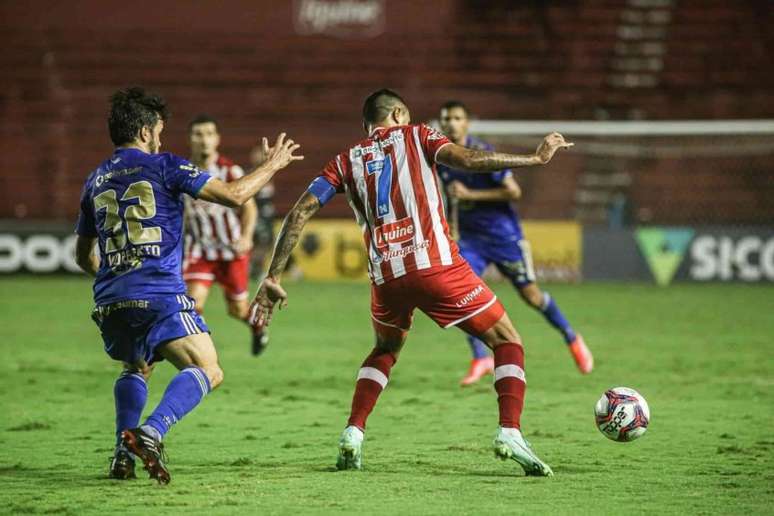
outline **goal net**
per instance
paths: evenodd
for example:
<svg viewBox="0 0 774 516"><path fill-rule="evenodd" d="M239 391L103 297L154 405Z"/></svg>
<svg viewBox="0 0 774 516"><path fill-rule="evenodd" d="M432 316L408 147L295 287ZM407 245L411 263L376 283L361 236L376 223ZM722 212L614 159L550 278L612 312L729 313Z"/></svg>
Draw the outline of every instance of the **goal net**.
<svg viewBox="0 0 774 516"><path fill-rule="evenodd" d="M471 133L494 145L500 150L524 152L533 150L545 134L557 130L576 145L570 151L561 155L549 166L538 170L524 169L517 173L525 193L520 205L524 218L572 218L587 224L603 224L615 227L649 224L688 225L765 225L774 223L774 120L674 121L509 121L477 120L471 122Z"/></svg>

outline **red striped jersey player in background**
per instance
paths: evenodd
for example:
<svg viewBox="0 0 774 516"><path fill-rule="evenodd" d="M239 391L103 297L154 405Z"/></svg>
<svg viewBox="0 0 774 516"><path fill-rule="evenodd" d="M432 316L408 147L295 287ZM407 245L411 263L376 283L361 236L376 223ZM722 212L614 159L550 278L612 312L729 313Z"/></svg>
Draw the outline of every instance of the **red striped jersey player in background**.
<svg viewBox="0 0 774 516"><path fill-rule="evenodd" d="M286 217L277 241L267 276L260 287L251 308L253 322L258 328L268 324L275 304L286 305L287 294L280 285L280 275L297 242L305 223L337 193L345 193L361 228L369 260L369 272L371 280L371 315L376 344L359 369L348 423L339 441L338 469L359 469L362 464L362 446L367 419L386 384L410 329L414 310L418 308L443 328L456 327L480 339L493 350L495 365L494 377L499 407L499 426L493 443L496 456L516 460L528 475L550 476L553 472L533 451L519 431L526 384L522 343L501 303L461 256L449 233L435 169L437 163L459 170L483 172L548 163L557 150L571 146L557 133L549 134L532 155L515 155L468 148L451 142L447 137L424 125L411 125L409 109L399 95L385 88L370 95L363 105L363 124L367 137L330 161Z"/></svg>
<svg viewBox="0 0 774 516"><path fill-rule="evenodd" d="M184 278L189 296L194 299L196 311L202 314L212 283L217 282L223 288L228 314L235 319L247 322L249 304L248 293L250 258L257 215L256 203L252 199L240 208L232 208L185 196L186 241ZM244 172L240 166L218 152L220 137L217 121L208 115L198 115L189 124L190 161L213 176L227 183L243 177ZM268 334L251 329L252 335L251 349L254 355L261 354L268 342Z"/></svg>

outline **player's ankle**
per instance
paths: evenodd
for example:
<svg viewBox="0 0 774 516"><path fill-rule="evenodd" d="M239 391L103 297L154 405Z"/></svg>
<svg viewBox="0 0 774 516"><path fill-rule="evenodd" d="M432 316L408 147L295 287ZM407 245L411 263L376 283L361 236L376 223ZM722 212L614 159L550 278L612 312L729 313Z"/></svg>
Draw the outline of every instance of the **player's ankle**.
<svg viewBox="0 0 774 516"><path fill-rule="evenodd" d="M157 429L150 425L146 424L147 425L142 425L140 428L141 430L155 439L160 442L162 439L162 435Z"/></svg>

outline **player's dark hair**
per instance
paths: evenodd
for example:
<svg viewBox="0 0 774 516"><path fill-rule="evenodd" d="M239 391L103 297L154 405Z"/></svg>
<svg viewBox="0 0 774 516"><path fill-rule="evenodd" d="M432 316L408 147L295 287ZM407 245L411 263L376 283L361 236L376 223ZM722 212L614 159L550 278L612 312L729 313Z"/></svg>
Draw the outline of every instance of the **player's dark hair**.
<svg viewBox="0 0 774 516"><path fill-rule="evenodd" d="M457 100L450 100L441 105L441 110L447 110L451 109L456 108L462 109L465 113L466 117L470 117L470 112L466 104L461 101Z"/></svg>
<svg viewBox="0 0 774 516"><path fill-rule="evenodd" d="M110 137L114 145L118 146L133 142L141 129L146 126L152 129L159 120L166 121L169 115L165 100L158 95L147 93L142 87L132 87L118 91L111 96L110 101L111 107L108 122Z"/></svg>
<svg viewBox="0 0 774 516"><path fill-rule="evenodd" d="M405 106L405 102L395 91L385 88L372 92L365 100L363 106L363 118L366 123L375 123L385 119L394 108L397 105L401 104Z"/></svg>
<svg viewBox="0 0 774 516"><path fill-rule="evenodd" d="M210 123L214 124L216 131L220 132L219 131L219 125L216 119L211 116L207 114L202 113L197 115L189 122L188 127L189 135L195 125Z"/></svg>

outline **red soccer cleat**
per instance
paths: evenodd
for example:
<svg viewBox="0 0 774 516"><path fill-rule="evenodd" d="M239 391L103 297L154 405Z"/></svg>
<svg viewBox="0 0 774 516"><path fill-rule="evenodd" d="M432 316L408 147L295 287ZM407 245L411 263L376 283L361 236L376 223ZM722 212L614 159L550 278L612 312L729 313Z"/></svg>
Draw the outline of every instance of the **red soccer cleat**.
<svg viewBox="0 0 774 516"><path fill-rule="evenodd" d="M592 354L586 345L584 339L580 334L576 334L575 340L568 346L570 351L579 370L583 374L589 374L593 369L594 362Z"/></svg>
<svg viewBox="0 0 774 516"><path fill-rule="evenodd" d="M484 376L488 374L492 374L494 370L494 359L491 357L472 359L467 375L461 380L461 385L464 386L470 385L479 381Z"/></svg>

